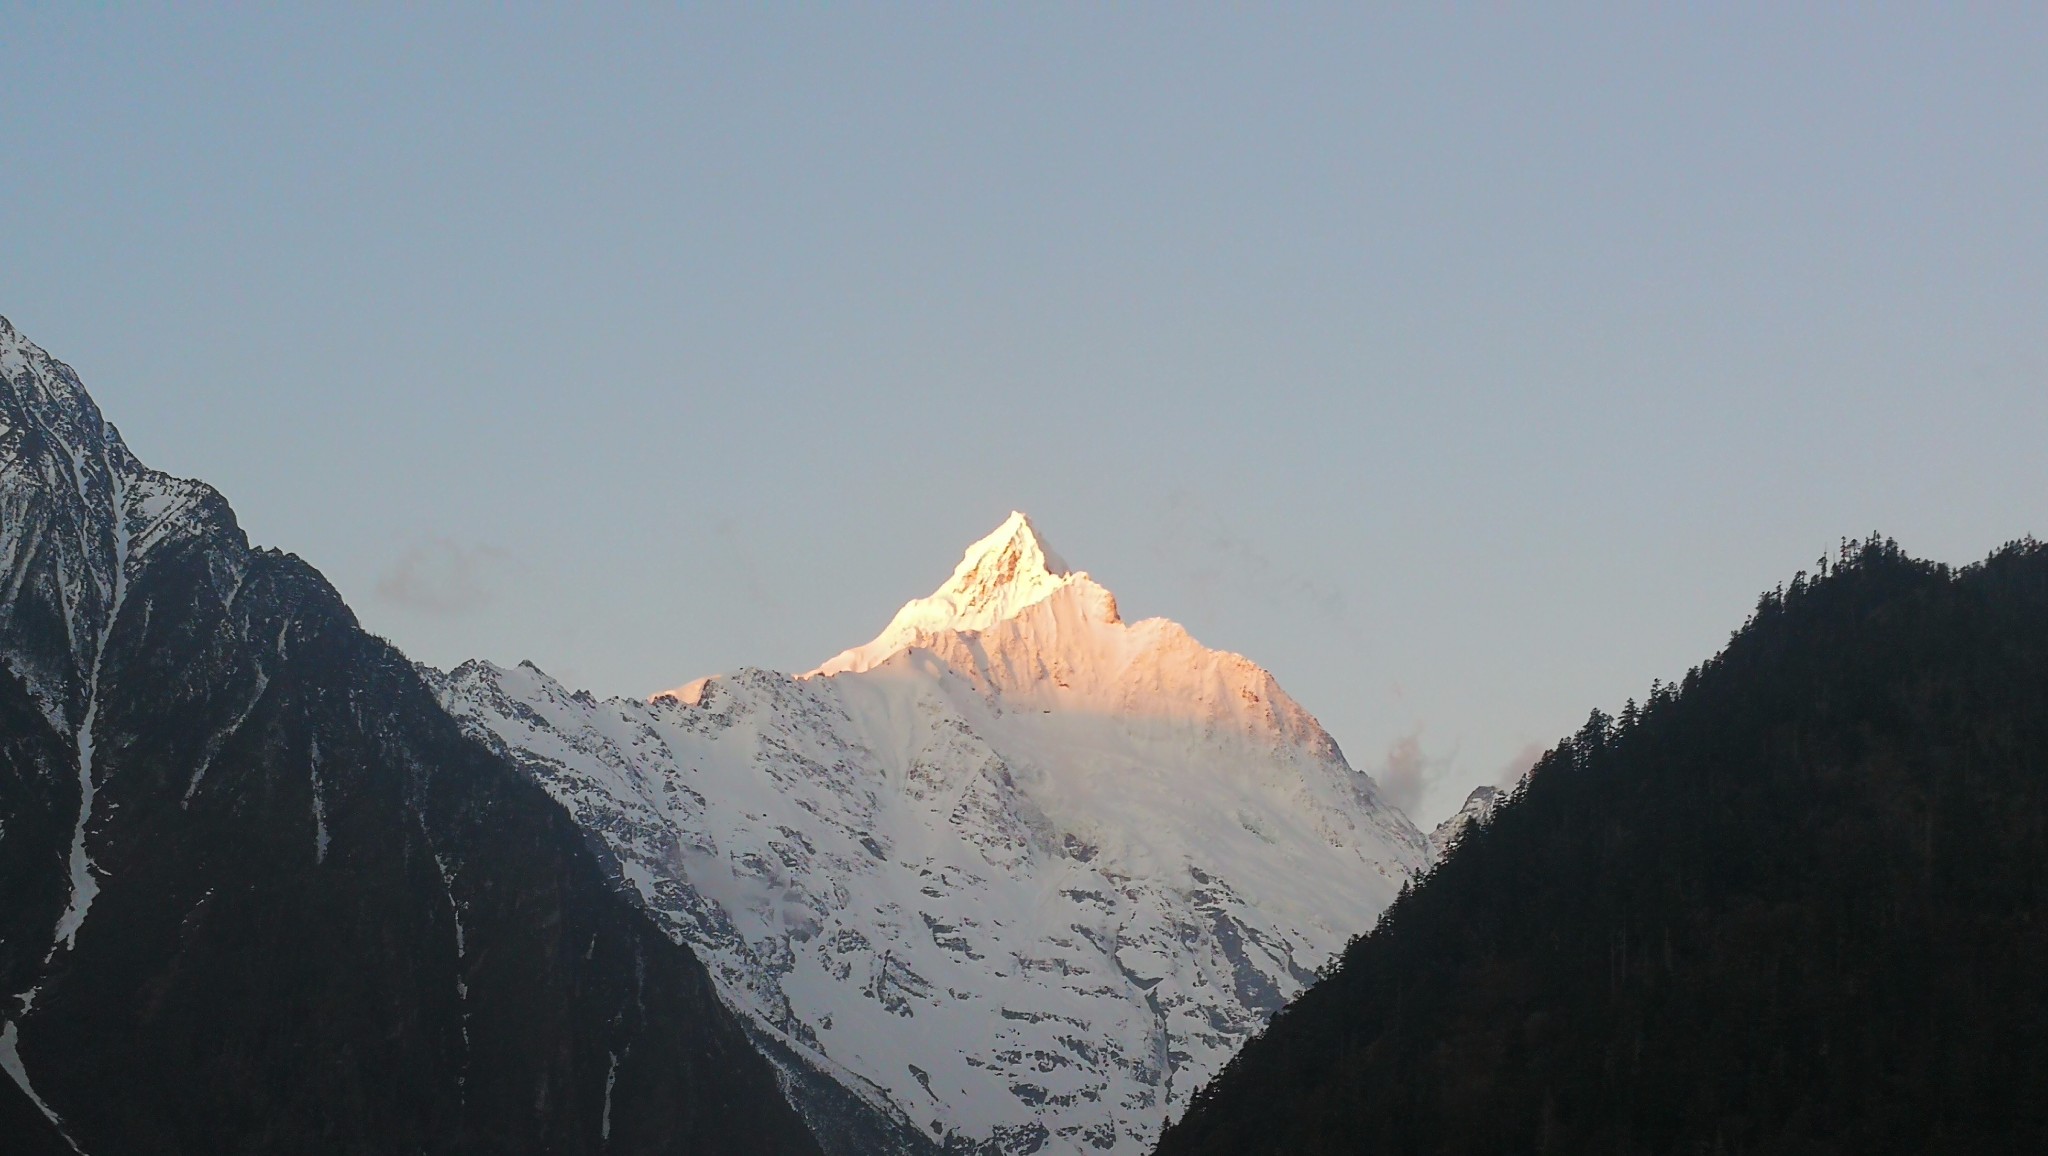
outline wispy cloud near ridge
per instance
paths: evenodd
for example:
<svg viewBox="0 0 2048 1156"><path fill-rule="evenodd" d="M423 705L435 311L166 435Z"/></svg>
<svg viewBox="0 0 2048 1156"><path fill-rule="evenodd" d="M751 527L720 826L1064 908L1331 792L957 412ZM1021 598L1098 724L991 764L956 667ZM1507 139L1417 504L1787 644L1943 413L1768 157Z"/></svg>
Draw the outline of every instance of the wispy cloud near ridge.
<svg viewBox="0 0 2048 1156"><path fill-rule="evenodd" d="M509 558L503 550L487 545L467 545L445 537L435 537L410 545L378 579L373 592L379 599L414 612L435 617L455 617L474 611L496 599L493 577L507 566Z"/></svg>

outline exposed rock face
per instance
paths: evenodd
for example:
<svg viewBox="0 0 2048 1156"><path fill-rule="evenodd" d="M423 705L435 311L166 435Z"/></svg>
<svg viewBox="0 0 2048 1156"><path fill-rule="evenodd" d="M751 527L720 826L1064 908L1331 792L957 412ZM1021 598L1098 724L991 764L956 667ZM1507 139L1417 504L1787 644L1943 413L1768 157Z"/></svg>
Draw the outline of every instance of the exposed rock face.
<svg viewBox="0 0 2048 1156"><path fill-rule="evenodd" d="M0 321L0 1071L0 1128L11 1151L121 1153L318 1152L811 1152L814 1145L698 963L610 888L577 829L524 775L461 734L402 655L362 631L332 588L296 556L250 549L226 502L207 486L158 474L135 460L71 373Z"/></svg>
<svg viewBox="0 0 2048 1156"><path fill-rule="evenodd" d="M468 663L443 679L443 703L530 773L600 842L661 927L708 961L721 992L792 1075L794 1098L816 1119L825 1090L896 1124L846 1151L1086 1152L1142 1150L1204 1080L1354 934L1366 929L1427 855L1426 841L1266 672L1241 656L1209 650L1168 620L1125 623L1111 594L1058 558L1019 514L968 552L946 585L901 610L880 637L800 677L753 669L699 681L648 702L592 699L531 668Z"/></svg>

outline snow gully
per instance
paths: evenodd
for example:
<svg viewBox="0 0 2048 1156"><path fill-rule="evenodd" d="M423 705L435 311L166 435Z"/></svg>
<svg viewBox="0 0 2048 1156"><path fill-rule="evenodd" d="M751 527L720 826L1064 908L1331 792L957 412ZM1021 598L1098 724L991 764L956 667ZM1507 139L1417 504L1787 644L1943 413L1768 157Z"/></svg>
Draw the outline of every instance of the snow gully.
<svg viewBox="0 0 2048 1156"><path fill-rule="evenodd" d="M127 486L102 445L101 462L106 471L111 501L111 521L115 548L109 606L97 643L88 682L87 707L75 736L81 797L69 858L72 887L71 901L57 923L55 938L45 962L54 957L60 945L68 950L75 947L76 937L99 890L86 841L96 792L93 770L95 749L94 728L100 703L100 684L106 651L126 597L130 539L127 523ZM84 489L82 472L77 479L82 496Z"/></svg>

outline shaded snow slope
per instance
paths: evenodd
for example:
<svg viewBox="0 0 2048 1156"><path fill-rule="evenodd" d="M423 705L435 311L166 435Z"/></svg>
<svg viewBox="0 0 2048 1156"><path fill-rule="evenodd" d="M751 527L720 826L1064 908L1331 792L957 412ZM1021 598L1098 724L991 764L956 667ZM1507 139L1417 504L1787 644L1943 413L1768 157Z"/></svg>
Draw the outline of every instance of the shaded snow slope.
<svg viewBox="0 0 2048 1156"><path fill-rule="evenodd" d="M1007 1152L1139 1151L1253 1031L1377 914L1428 856L1426 841L1265 671L1240 656L1209 650L1165 619L1124 624L1110 592L1058 560L1022 515L1011 515L933 596L906 605L880 637L799 678L750 668L644 702L574 693L529 664L510 670L474 661L441 678L443 702L470 728L526 768L603 844L656 920L709 964L724 997L773 1042L948 1149Z"/></svg>

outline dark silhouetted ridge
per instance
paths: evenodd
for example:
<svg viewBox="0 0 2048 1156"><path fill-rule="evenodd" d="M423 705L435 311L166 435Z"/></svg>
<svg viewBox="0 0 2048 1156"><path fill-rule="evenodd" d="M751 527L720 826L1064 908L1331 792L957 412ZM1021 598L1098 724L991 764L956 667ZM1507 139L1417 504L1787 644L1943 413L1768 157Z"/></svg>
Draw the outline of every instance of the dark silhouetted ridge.
<svg viewBox="0 0 2048 1156"><path fill-rule="evenodd" d="M149 470L134 459L71 372L0 322L0 1153L317 1153L815 1153L815 1145L698 962L612 887L572 820L520 772L463 735L403 655L365 631L315 569L289 554L251 549L224 500L209 487Z"/></svg>
<svg viewBox="0 0 2048 1156"><path fill-rule="evenodd" d="M1340 970L1288 1008L1201 1093L1158 1148L1167 1156L1269 1154L2048 1152L2048 1011L2042 980L2048 925L2048 550L2028 540L1960 571L1907 558L1888 540L1844 547L1839 564L1769 594L1721 655L1613 719L1600 713L1538 763L1525 785L1347 952Z"/></svg>

